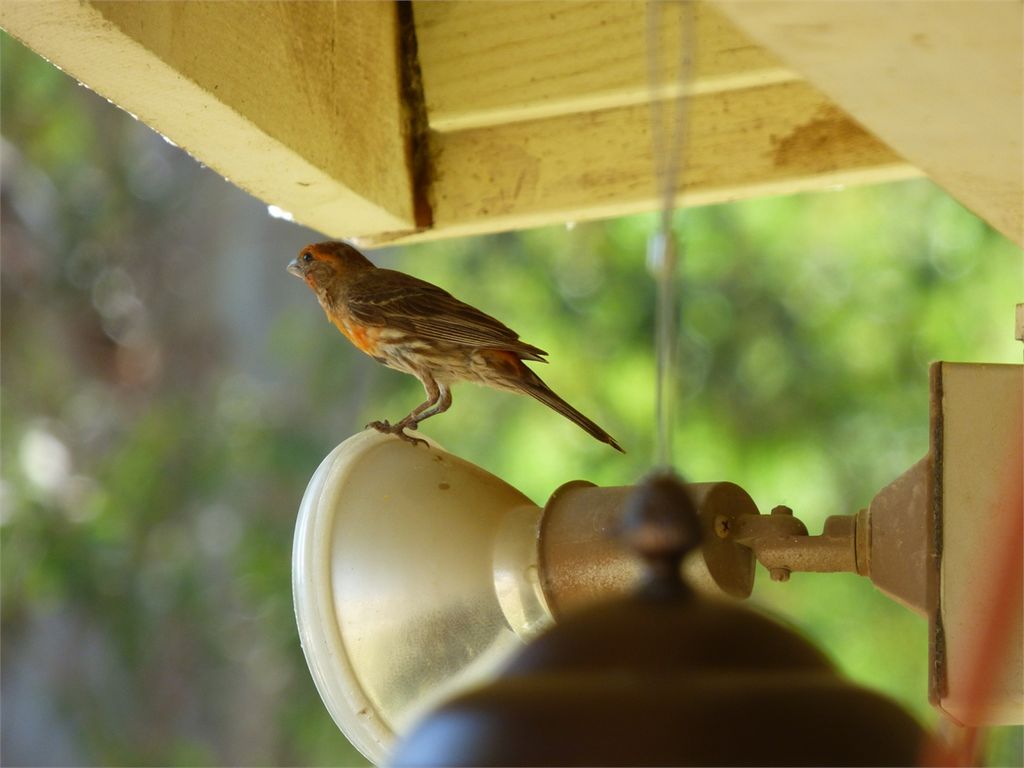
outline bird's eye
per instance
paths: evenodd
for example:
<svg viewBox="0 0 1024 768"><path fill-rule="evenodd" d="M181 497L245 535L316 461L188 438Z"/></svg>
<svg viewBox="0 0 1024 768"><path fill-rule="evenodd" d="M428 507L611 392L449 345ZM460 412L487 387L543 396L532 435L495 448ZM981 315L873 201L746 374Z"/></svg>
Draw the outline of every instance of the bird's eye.
<svg viewBox="0 0 1024 768"><path fill-rule="evenodd" d="M312 262L314 257L311 252L305 252L302 256L303 262L308 263Z"/></svg>

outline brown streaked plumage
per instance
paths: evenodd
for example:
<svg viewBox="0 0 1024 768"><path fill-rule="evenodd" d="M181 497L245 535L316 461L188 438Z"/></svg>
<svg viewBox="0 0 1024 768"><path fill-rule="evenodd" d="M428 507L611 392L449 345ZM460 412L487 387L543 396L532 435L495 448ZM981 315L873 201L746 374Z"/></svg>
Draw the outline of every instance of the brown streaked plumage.
<svg viewBox="0 0 1024 768"><path fill-rule="evenodd" d="M609 434L554 393L523 361L545 362L546 352L520 340L518 334L494 318L457 299L439 287L403 273L376 267L352 246L340 241L308 245L288 265L288 271L304 280L317 297L329 320L359 349L389 367L416 376L424 386L428 398L398 422L376 421L366 425L414 443L425 442L406 433L405 429L415 430L423 420L447 410L452 404L450 386L457 381L471 381L506 390L528 394L577 424L592 436L618 450L623 450Z"/></svg>

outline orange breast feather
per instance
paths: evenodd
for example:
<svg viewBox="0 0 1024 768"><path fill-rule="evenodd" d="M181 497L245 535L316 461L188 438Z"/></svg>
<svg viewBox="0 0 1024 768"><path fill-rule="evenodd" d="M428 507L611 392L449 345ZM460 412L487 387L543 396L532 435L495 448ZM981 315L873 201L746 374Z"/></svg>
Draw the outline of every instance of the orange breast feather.
<svg viewBox="0 0 1024 768"><path fill-rule="evenodd" d="M375 356L379 331L354 324L338 319L333 319L333 322L336 326L358 349L371 356Z"/></svg>

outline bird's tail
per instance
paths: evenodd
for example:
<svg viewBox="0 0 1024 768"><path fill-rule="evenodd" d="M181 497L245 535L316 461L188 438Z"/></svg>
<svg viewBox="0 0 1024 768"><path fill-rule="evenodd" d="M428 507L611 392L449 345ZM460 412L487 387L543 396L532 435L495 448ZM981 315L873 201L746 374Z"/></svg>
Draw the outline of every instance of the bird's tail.
<svg viewBox="0 0 1024 768"><path fill-rule="evenodd" d="M625 453L624 449L603 429L564 400L548 387L538 375L521 363L520 364L526 373L517 377L515 383L518 390L533 397L570 420L596 439L609 445L620 452Z"/></svg>

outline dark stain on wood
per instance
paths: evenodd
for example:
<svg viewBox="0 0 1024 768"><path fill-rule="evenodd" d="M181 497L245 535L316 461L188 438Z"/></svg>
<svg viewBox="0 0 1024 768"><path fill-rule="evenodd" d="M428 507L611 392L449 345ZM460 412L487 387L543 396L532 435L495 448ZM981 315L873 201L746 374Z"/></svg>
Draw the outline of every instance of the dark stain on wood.
<svg viewBox="0 0 1024 768"><path fill-rule="evenodd" d="M813 119L798 126L787 135L781 137L771 136L771 142L774 150L773 161L776 167L798 167L805 165L821 169L823 156L835 156L834 166L838 167L859 155L869 156L877 145L877 140L868 132L845 113L835 107L822 107Z"/></svg>

